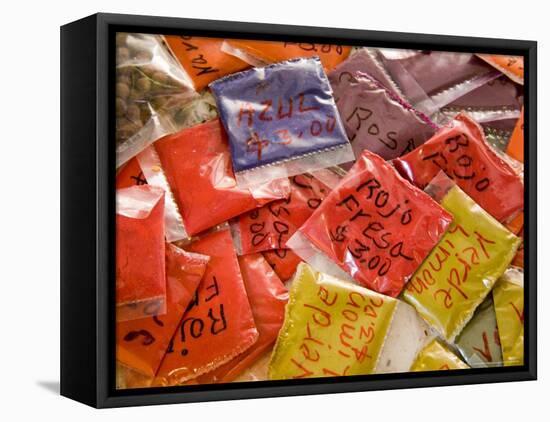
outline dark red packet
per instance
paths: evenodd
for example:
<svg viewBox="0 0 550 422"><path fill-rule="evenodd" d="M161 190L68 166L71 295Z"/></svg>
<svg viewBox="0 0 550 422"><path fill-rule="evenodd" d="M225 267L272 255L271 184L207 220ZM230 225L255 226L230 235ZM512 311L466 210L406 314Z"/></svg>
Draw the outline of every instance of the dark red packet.
<svg viewBox="0 0 550 422"><path fill-rule="evenodd" d="M240 268L257 329L259 334L257 342L246 351L220 367L198 378L199 383L231 382L261 357L275 342L284 319L285 305L288 300L288 291L279 278L261 254L250 254L238 258Z"/></svg>
<svg viewBox="0 0 550 422"><path fill-rule="evenodd" d="M393 161L395 167L403 177L422 189L441 171L445 172L461 189L471 197L484 209L499 221L503 222L512 218L523 209L523 182L512 166L496 153L485 140L483 131L478 124L465 114L459 114L452 122L441 129L429 140L412 152Z"/></svg>
<svg viewBox="0 0 550 422"><path fill-rule="evenodd" d="M226 221L231 218L264 204L269 201L286 197L289 190L288 181L284 179L274 181L254 189L255 190L238 188L234 174L226 134L219 120L215 119L208 122L185 129L177 133L164 137L154 144L167 179L183 219L184 226L189 235L193 235Z"/></svg>
<svg viewBox="0 0 550 422"><path fill-rule="evenodd" d="M165 310L166 302L164 219L164 190L147 185L126 188L117 190L116 239L116 287L117 321L133 319L162 314Z"/></svg>
<svg viewBox="0 0 550 422"><path fill-rule="evenodd" d="M211 256L202 281L182 320L178 327L157 374L154 385L177 385L194 379L221 366L249 348L258 340L258 334L239 267L231 236L228 228L206 234L185 248L189 251Z"/></svg>
<svg viewBox="0 0 550 422"><path fill-rule="evenodd" d="M240 216L236 225L238 235L236 240L240 247L240 254L247 254L269 250L286 248L286 242L319 206L330 191L329 187L313 176L308 173L290 177L290 195L285 199L274 201Z"/></svg>
<svg viewBox="0 0 550 422"><path fill-rule="evenodd" d="M401 177L390 164L377 155L365 150L343 180L329 195L299 230L299 234L305 237L318 249L361 284L380 293L396 297L413 273L439 240L452 220L452 216L425 193L412 185Z"/></svg>

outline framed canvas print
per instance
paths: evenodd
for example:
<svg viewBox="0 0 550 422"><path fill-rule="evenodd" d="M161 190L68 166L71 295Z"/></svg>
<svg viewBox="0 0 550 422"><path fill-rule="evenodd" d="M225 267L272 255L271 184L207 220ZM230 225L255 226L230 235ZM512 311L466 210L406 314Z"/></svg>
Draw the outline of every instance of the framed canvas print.
<svg viewBox="0 0 550 422"><path fill-rule="evenodd" d="M61 394L96 407L107 407L512 381L536 379L536 42L528 41L459 37L106 14L97 14L61 27L61 224Z"/></svg>

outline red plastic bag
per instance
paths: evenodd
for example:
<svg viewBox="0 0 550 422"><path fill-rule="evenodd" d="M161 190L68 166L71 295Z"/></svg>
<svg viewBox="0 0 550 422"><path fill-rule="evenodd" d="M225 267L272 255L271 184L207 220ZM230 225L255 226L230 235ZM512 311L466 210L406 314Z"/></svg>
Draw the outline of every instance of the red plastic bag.
<svg viewBox="0 0 550 422"><path fill-rule="evenodd" d="M257 342L245 352L224 365L198 378L199 383L231 382L245 370L253 364L274 344L284 319L285 305L288 300L288 291L260 253L238 257L243 279L259 336Z"/></svg>
<svg viewBox="0 0 550 422"><path fill-rule="evenodd" d="M452 216L427 195L401 178L392 166L377 155L365 150L343 180L329 195L295 235L304 237L360 284L378 292L394 297L398 295L415 270L439 240L452 220ZM302 256L319 269L317 262ZM302 252L296 247L295 251L299 256ZM293 248L292 238L288 243Z"/></svg>
<svg viewBox="0 0 550 422"><path fill-rule="evenodd" d="M238 253L243 254L248 254L263 251L286 248L286 242L300 226L304 223L330 192L330 188L310 174L302 174L290 178L290 195L286 199L275 201L240 216L237 222L233 227Z"/></svg>
<svg viewBox="0 0 550 422"><path fill-rule="evenodd" d="M263 255L266 260L273 269L277 275L283 282L287 282L294 274L299 263L303 260L290 249L277 249L264 252Z"/></svg>
<svg viewBox="0 0 550 422"><path fill-rule="evenodd" d="M289 190L288 180L277 180L253 189L242 189L237 187L232 167L226 134L219 120L215 119L208 122L185 129L175 134L169 135L154 143L163 168L155 171L164 171L180 212L188 235L193 235L226 221L231 218L276 199L280 199L288 196Z"/></svg>
<svg viewBox="0 0 550 422"><path fill-rule="evenodd" d="M226 363L252 346L259 338L239 267L231 236L227 228L207 234L189 245L186 250L211 256L205 274L193 300L184 315L159 369L154 385L177 385L194 379Z"/></svg>
<svg viewBox="0 0 550 422"><path fill-rule="evenodd" d="M147 182L143 175L139 164L136 158L133 158L124 165L121 170L117 173L116 178L116 189L120 189L129 187L137 185L142 185L147 184Z"/></svg>
<svg viewBox="0 0 550 422"><path fill-rule="evenodd" d="M165 315L121 322L117 323L117 361L130 368L137 371L153 380L172 338L185 310L193 298L195 292L204 275L209 258L208 256L187 252L171 244L166 244L166 264L167 310Z"/></svg>
<svg viewBox="0 0 550 422"><path fill-rule="evenodd" d="M162 314L166 311L165 251L164 228L164 191L158 188L147 185L142 185L117 190L116 198L117 204L116 227L116 287L117 321L133 319Z"/></svg>
<svg viewBox="0 0 550 422"><path fill-rule="evenodd" d="M487 144L482 130L477 123L464 114L459 114L451 123L440 130L429 140L412 152L393 161L396 168L403 177L422 189L442 170L466 193L491 215L502 222L514 217L523 207L523 182L514 169Z"/></svg>

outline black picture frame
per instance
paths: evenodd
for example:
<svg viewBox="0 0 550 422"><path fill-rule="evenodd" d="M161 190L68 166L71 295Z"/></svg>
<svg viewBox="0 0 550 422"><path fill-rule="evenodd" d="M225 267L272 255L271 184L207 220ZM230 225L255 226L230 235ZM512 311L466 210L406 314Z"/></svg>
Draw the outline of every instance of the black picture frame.
<svg viewBox="0 0 550 422"><path fill-rule="evenodd" d="M99 13L61 27L61 395L97 408L328 393L533 380L537 378L537 204L536 155L537 123L537 43L528 41L295 26ZM114 282L115 278L114 249L115 182L114 102L115 58L114 35L116 31L171 34L184 33L189 35L317 42L378 47L424 49L502 54L523 56L525 61L525 230L525 362L524 366L413 373L376 375L284 381L270 381L127 390L115 390Z"/></svg>

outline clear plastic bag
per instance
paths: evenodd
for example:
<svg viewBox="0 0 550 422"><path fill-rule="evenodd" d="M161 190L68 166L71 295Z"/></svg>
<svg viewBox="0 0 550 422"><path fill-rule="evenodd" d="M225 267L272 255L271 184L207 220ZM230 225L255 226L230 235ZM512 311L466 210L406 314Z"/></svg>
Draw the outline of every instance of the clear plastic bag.
<svg viewBox="0 0 550 422"><path fill-rule="evenodd" d="M269 367L269 379L287 379L367 374L374 373L398 300L389 297L315 271L308 264L300 264L290 290L289 302L286 308L285 320L274 349Z"/></svg>
<svg viewBox="0 0 550 422"><path fill-rule="evenodd" d="M505 76L501 76L492 80L443 107L432 117L441 124L447 123L461 112L465 112L483 127L488 141L492 146L501 151L505 151L514 127L519 117L523 103L523 87L513 82Z"/></svg>
<svg viewBox="0 0 550 422"><path fill-rule="evenodd" d="M116 330L117 342L116 357L118 362L148 378L152 382L174 334L187 307L191 301L204 275L209 258L208 256L187 252L168 243L165 250L166 256L165 266L166 270L167 309L164 315L121 322L117 323Z"/></svg>
<svg viewBox="0 0 550 422"><path fill-rule="evenodd" d="M288 298L288 291L260 253L238 257L239 265L259 336L255 344L246 351L220 367L198 378L200 384L231 382L247 370L269 350L271 349L277 337L283 323L285 308Z"/></svg>
<svg viewBox="0 0 550 422"><path fill-rule="evenodd" d="M116 285L117 321L122 321L164 314L166 310L165 252L164 227L164 190L147 185L119 189L116 193Z"/></svg>
<svg viewBox="0 0 550 422"><path fill-rule="evenodd" d="M237 185L230 161L230 156L225 133L218 118L183 130L159 140L138 157L148 183L154 183L166 190L170 200L169 210L174 234L173 240L191 236L222 223L233 217L277 199L286 198L290 189L288 180L284 179L257 186L253 189L241 188Z"/></svg>
<svg viewBox="0 0 550 422"><path fill-rule="evenodd" d="M431 116L445 106L476 89L499 77L501 74L471 53L463 53L432 51L423 51L422 53L394 59L379 53L379 59L386 70L399 87L404 97L417 109Z"/></svg>
<svg viewBox="0 0 550 422"><path fill-rule="evenodd" d="M240 255L270 250L287 248L286 242L320 205L331 189L310 173L290 177L290 194L286 199L278 200L239 216L232 225L232 232L237 250ZM338 177L335 173L332 177Z"/></svg>
<svg viewBox="0 0 550 422"><path fill-rule="evenodd" d="M401 178L392 166L380 157L365 150L338 186L328 195L320 206L287 243L294 252L317 269L341 278L350 278L371 289L390 296L397 296L416 269L440 239L452 220L452 216L426 194ZM348 275L343 277L335 270L335 266Z"/></svg>
<svg viewBox="0 0 550 422"><path fill-rule="evenodd" d="M209 232L183 247L186 251L207 255L210 259L203 279L180 323L160 367L153 384L157 386L176 385L195 380L202 375L223 365L248 349L258 340L258 334L228 227Z"/></svg>
<svg viewBox="0 0 550 422"><path fill-rule="evenodd" d="M174 128L170 119L163 111L166 104L184 104L191 99L197 97L190 80L180 66L165 48L160 37L155 35L130 33L117 33L116 40L117 47L116 52L116 114L117 168L125 163L155 140L168 133L172 132Z"/></svg>
<svg viewBox="0 0 550 422"><path fill-rule="evenodd" d="M522 240L509 231L477 204L446 176L441 172L426 189L453 217L453 222L436 246L418 268L406 286L402 295L403 299L415 307L418 313L448 342L452 343L472 317L476 309L488 295L496 282L510 264Z"/></svg>
<svg viewBox="0 0 550 422"><path fill-rule="evenodd" d="M245 71L222 78L210 84L218 105L220 118L228 134L233 166L238 184L245 188L269 181L314 171L352 161L354 156L335 105L329 83L318 58L306 59L297 59Z"/></svg>
<svg viewBox="0 0 550 422"><path fill-rule="evenodd" d="M486 141L483 131L477 123L465 114L460 113L449 125L442 128L429 140L413 151L393 161L394 166L402 176L418 187L423 189L440 171L444 171L447 176L453 179L460 188L496 219L503 222L513 218L523 209L523 196L524 188L522 179L516 170L505 156L497 154Z"/></svg>

